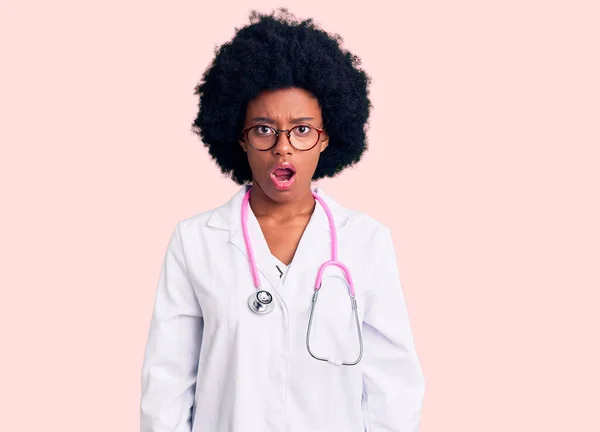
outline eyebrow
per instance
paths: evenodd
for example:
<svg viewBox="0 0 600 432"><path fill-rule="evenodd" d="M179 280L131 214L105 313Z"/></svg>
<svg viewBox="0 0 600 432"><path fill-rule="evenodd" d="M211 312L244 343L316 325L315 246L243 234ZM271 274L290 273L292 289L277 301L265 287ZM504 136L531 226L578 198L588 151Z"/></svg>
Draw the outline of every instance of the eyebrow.
<svg viewBox="0 0 600 432"><path fill-rule="evenodd" d="M255 117L251 120L254 122L260 122L270 124L274 124L276 123L273 119L266 117ZM309 121L314 120L314 117L300 117L291 120L291 123L296 123L294 124L303 123Z"/></svg>

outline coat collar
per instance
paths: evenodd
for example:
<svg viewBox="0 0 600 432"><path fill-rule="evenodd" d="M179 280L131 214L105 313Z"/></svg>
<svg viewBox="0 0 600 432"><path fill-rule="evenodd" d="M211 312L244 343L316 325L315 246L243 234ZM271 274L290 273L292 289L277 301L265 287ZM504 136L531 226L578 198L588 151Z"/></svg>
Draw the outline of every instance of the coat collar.
<svg viewBox="0 0 600 432"><path fill-rule="evenodd" d="M227 202L213 211L207 221L207 225L211 227L233 231L241 231L241 206L243 198L250 186L249 184L244 184L240 188ZM312 186L311 189L324 199L333 214L335 225L337 229L342 228L350 217L346 209L340 205L324 192L322 188L317 186ZM314 223L318 229L326 232L330 231L329 223L325 212L321 205L317 202L313 215ZM253 216L250 208L249 217Z"/></svg>

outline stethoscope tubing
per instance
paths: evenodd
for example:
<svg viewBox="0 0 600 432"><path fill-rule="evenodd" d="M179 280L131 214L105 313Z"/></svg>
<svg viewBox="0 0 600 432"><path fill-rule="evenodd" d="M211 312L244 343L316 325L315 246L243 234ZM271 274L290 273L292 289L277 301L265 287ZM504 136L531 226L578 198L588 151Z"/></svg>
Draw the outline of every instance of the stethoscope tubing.
<svg viewBox="0 0 600 432"><path fill-rule="evenodd" d="M247 225L248 213L248 204L250 196L250 192L252 188L250 187L244 196L242 204L241 217L242 231L244 239L246 246L248 257L250 261L250 265L254 284L257 290L261 290L260 278L259 278L256 264L250 237Z"/></svg>
<svg viewBox="0 0 600 432"><path fill-rule="evenodd" d="M306 336L306 346L309 353L315 359L337 365L353 366L361 361L363 354L363 344L362 335L358 313L357 303L355 297L351 296L351 301L354 319L356 325L359 345L359 355L355 361L349 362L337 361L318 356L311 350L310 343L310 338L313 325L314 314L318 300L319 290L317 290L313 295L310 315L307 333ZM348 285L347 280L343 281ZM333 275L328 277L334 277Z"/></svg>
<svg viewBox="0 0 600 432"><path fill-rule="evenodd" d="M337 366L342 365L350 366L355 365L362 359L363 353L363 344L354 286L350 271L347 266L337 260L337 232L333 215L323 198L313 191L311 191L313 196L320 204L326 213L330 229L331 249L331 259L323 263L318 270L314 288L314 293L312 299L312 303L306 338L307 350L313 358L330 363ZM335 266L341 269L345 276L344 281L347 286L357 330L360 350L358 357L355 361L347 362L318 356L311 350L310 343L310 339L316 306L318 301L318 296L324 279L323 272L329 266ZM266 314L273 310L272 296L268 304L263 304L257 296L262 290L247 224L250 193L251 193L252 185L247 191L242 201L241 218L242 231L250 264L253 281L257 291L248 301L250 307L256 314Z"/></svg>

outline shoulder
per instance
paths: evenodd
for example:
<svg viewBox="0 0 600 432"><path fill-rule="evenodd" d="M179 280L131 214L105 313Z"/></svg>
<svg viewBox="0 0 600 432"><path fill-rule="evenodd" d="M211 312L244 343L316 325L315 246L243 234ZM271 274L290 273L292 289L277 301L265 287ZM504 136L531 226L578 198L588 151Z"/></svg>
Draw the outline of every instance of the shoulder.
<svg viewBox="0 0 600 432"><path fill-rule="evenodd" d="M339 202L335 198L319 188L319 193L322 194L325 200L333 211L334 217L340 218L337 224L341 229L355 232L360 232L368 236L378 232L390 229L380 221L365 211L360 211L356 209L347 207Z"/></svg>
<svg viewBox="0 0 600 432"><path fill-rule="evenodd" d="M376 241L386 237L391 236L391 231L389 227L373 216L365 212L345 207L341 207L347 216L347 222L343 228L353 235L358 235L366 238L372 241Z"/></svg>
<svg viewBox="0 0 600 432"><path fill-rule="evenodd" d="M211 209L192 214L179 220L177 224L181 227L182 230L187 230L200 227L206 226L213 213L218 209L216 207Z"/></svg>
<svg viewBox="0 0 600 432"><path fill-rule="evenodd" d="M181 237L184 243L190 240L194 240L206 238L207 229L211 222L211 218L216 219L212 217L219 208L219 207L209 209L189 215L177 220L175 229ZM221 230L215 230L218 232L225 232Z"/></svg>
<svg viewBox="0 0 600 432"><path fill-rule="evenodd" d="M239 210L243 199L247 190L247 186L243 186L225 202L219 205L197 213L188 216L179 221L178 224L182 232L194 233L211 231L218 232L222 232L240 228L240 219ZM217 230L212 230L214 228Z"/></svg>

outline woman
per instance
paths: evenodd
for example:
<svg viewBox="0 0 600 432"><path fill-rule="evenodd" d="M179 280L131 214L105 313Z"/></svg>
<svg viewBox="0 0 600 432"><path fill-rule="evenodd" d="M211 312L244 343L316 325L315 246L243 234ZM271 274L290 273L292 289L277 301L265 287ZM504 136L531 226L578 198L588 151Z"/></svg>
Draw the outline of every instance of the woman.
<svg viewBox="0 0 600 432"><path fill-rule="evenodd" d="M360 160L366 148L365 130L371 105L367 96L368 76L358 66L360 60L341 48L339 35L331 36L309 20L299 22L284 9L270 15L251 13L249 26L239 29L231 42L222 45L196 89L200 102L194 128L223 172L242 187L225 205L181 220L172 234L162 267L144 360L142 376L141 425L142 432L221 431L413 432L418 430L425 382L416 353L398 272L390 229L365 214L342 207L312 182L323 177L331 177Z"/></svg>

